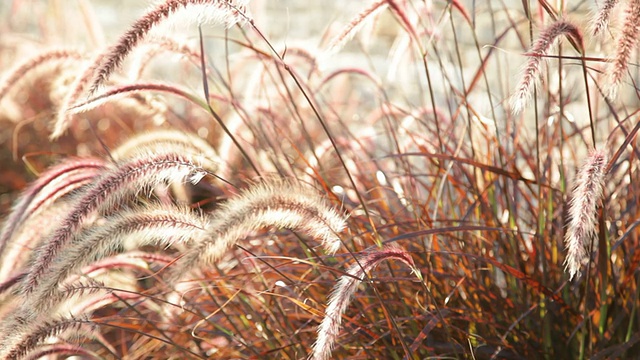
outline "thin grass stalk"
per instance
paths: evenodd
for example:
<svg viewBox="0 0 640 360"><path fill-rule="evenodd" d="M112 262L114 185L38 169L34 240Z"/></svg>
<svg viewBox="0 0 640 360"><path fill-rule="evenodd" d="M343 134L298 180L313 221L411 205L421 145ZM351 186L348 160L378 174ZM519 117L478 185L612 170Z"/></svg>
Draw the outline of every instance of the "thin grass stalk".
<svg viewBox="0 0 640 360"><path fill-rule="evenodd" d="M335 137L330 130L327 123L314 103L311 96L307 92L300 81L298 77L291 67L287 65L283 58L275 49L262 32L251 22L252 27L264 41L265 41L279 63L283 65L285 69L293 80L300 91L311 108L315 116L331 143L340 162L342 167L345 169L347 177L354 189L357 189L356 183L348 168L347 164L336 143ZM377 235L376 225L371 216L366 203L359 191L355 191L367 219L373 230L374 234L376 234L375 241L380 245L380 241ZM435 113L435 103L433 103L434 111Z"/></svg>
<svg viewBox="0 0 640 360"><path fill-rule="evenodd" d="M634 323L637 323L637 319L636 315L638 312L638 307L640 303L640 286L637 285L640 281L640 273L633 274L633 280L635 283L635 291L633 295L632 306L626 331L624 341L629 342L634 332L637 336L637 332L634 331Z"/></svg>
<svg viewBox="0 0 640 360"><path fill-rule="evenodd" d="M252 159L248 155L245 149L241 145L235 135L234 136L226 125L222 118L213 108L210 103L210 97L208 81L206 73L207 66L206 68L205 50L201 27L199 27L200 61L201 67L203 91L205 96L206 107L205 108L221 127L225 133L241 153L244 159L248 162L250 167L254 170L257 175L260 176L260 172ZM246 20L250 19L241 13L239 15L243 16Z"/></svg>
<svg viewBox="0 0 640 360"><path fill-rule="evenodd" d="M597 266L598 272L598 279L600 294L599 298L600 302L598 330L600 336L602 337L607 330L608 315L611 303L610 298L610 292L611 288L610 281L612 273L609 260L611 257L611 249L610 242L607 235L605 220L604 216L605 212L605 209L601 207L597 213L598 222L597 245L593 245L598 249L598 261Z"/></svg>

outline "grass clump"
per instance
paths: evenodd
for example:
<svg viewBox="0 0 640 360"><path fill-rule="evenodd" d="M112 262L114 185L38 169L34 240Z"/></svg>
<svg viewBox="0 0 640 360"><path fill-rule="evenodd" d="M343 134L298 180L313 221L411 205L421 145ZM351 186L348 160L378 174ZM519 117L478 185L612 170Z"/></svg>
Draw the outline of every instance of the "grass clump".
<svg viewBox="0 0 640 360"><path fill-rule="evenodd" d="M322 17L274 3L218 0L164 0L141 12L121 29L103 25L93 2L42 1L27 10L20 1L0 14L7 20L3 34L0 82L0 210L4 218L0 232L0 359L29 359L53 355L89 358L360 359L479 359L632 358L639 351L638 296L638 152L636 145L638 102L633 63L638 34L638 1L603 1L594 10L585 4L387 0L362 3L322 2ZM63 19L80 19L72 27Z"/></svg>

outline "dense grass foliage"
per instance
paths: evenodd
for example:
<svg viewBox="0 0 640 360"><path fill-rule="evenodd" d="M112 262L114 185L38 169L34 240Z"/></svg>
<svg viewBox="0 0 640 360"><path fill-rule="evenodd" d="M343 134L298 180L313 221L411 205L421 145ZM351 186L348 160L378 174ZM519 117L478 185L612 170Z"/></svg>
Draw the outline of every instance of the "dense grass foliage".
<svg viewBox="0 0 640 360"><path fill-rule="evenodd" d="M640 0L583 2L551 1L367 0L322 2L320 15L297 2L230 0L163 0L138 13L91 1L11 1L1 5L0 66L0 260L0 359L34 359L48 356L108 359L345 359L586 359L635 358L640 351L639 223L637 131L640 127L637 57ZM121 28L110 22L107 9L127 19Z"/></svg>

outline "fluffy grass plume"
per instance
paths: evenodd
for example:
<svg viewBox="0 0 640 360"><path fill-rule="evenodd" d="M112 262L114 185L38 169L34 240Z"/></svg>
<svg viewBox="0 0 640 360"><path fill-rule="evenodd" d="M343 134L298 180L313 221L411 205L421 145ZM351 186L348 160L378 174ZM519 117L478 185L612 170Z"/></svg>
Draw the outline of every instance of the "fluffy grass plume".
<svg viewBox="0 0 640 360"><path fill-rule="evenodd" d="M638 111L635 85L636 27L627 30L628 65L617 86L619 101L604 100L621 33L637 2L601 0L572 2L487 0L483 1L267 1L153 0L147 10L143 1L81 0L77 1L10 1L1 7L0 68L6 84L0 111L0 209L4 222L0 236L0 358L73 357L109 359L283 359L324 358L395 359L426 358L521 359L634 358L640 349L638 270L640 266ZM578 173L595 143L605 143L610 160L597 171L597 156L578 189ZM520 115L514 115L509 100L518 99L519 71L530 81L521 88ZM398 255L367 274L367 268L384 252ZM58 323L81 317L87 322L58 332ZM570 214L573 188L597 200L575 197L573 224ZM416 282L405 266L412 261L425 280ZM537 112L524 114L526 99L534 93ZM94 156L98 164L74 167L71 162ZM598 187L597 172L605 173L606 188ZM110 24L104 37L98 36L100 24ZM52 51L79 47L81 54ZM44 169L53 164L34 181L33 169ZM99 2L100 12L86 11ZM395 243L402 251L382 246Z"/></svg>
<svg viewBox="0 0 640 360"><path fill-rule="evenodd" d="M186 180L196 183L206 174L205 170L193 162L193 158L169 152L138 157L122 164L113 170L107 172L98 179L80 196L76 199L74 208L62 222L48 241L36 251L36 259L30 269L22 290L26 294L34 291L40 280L58 253L71 239L78 231L87 217L95 211L115 205L127 195L132 193L136 194L143 190L165 182L178 182Z"/></svg>
<svg viewBox="0 0 640 360"><path fill-rule="evenodd" d="M103 85L115 70L119 68L123 61L128 55L146 36L152 29L179 11L191 11L194 16L201 21L226 24L228 26L244 21L244 17L239 14L245 7L248 0L167 0L153 8L140 18L120 37L118 41L104 52L96 56L84 71L75 80L71 90L67 94L59 110L50 138L55 139L59 138L68 128L71 116L68 112L86 89L89 97L95 94L99 87ZM199 12L191 9L193 7L198 7ZM208 16L202 16L204 12Z"/></svg>
<svg viewBox="0 0 640 360"><path fill-rule="evenodd" d="M175 130L156 130L138 134L131 137L110 152L111 157L117 161L134 158L141 153L160 152L170 149L177 153L193 156L197 156L200 162L199 165L208 171L214 173L222 167L224 167L224 162L218 155L217 151L204 139L194 134Z"/></svg>
<svg viewBox="0 0 640 360"><path fill-rule="evenodd" d="M4 222L0 235L0 257L3 254L9 240L13 235L16 229L30 216L34 215L38 210L74 189L84 184L96 175L98 171L105 170L107 165L104 160L96 158L71 158L65 160L59 164L52 167L39 176L40 177L30 185L18 199Z"/></svg>
<svg viewBox="0 0 640 360"><path fill-rule="evenodd" d="M133 24L107 52L94 67L92 72L93 76L88 87L88 94L94 94L97 90L121 64L124 59L138 44L147 34L151 29L175 13L180 10L188 10L190 6L205 5L210 12L216 16L200 17L198 12L192 13L200 18L219 23L225 23L230 26L244 19L238 14L239 9L245 6L248 0L241 0L237 1L227 0L168 0L163 3L153 8Z"/></svg>
<svg viewBox="0 0 640 360"><path fill-rule="evenodd" d="M169 54L176 54L187 60L194 64L199 64L201 59L201 54L188 42L173 38L170 36L156 36L148 39L144 46L140 46L136 52L131 57L131 64L127 70L127 77L132 81L140 80L145 71L150 64L151 60L161 55Z"/></svg>
<svg viewBox="0 0 640 360"><path fill-rule="evenodd" d="M35 56L15 65L5 73L0 81L0 101L4 98L13 86L26 76L27 73L42 66L57 62L70 60L75 61L79 61L82 57L81 53L77 50L65 49L54 49L40 53Z"/></svg>
<svg viewBox="0 0 640 360"><path fill-rule="evenodd" d="M43 244L55 230L60 223L60 219L64 218L72 208L72 204L68 201L58 201L54 205L42 210L26 219L16 230L12 235L3 253L0 263L0 278L5 279L6 277L19 271L25 271L24 267L28 264L30 258L33 254L33 249L37 248Z"/></svg>
<svg viewBox="0 0 640 360"><path fill-rule="evenodd" d="M346 217L335 210L313 189L287 181L274 180L257 184L228 200L214 215L210 225L211 232L211 239L200 244L190 251L179 261L173 277L173 283L188 274L190 270L197 266L213 265L233 246L241 239L247 236L251 232L270 226L299 231L319 240L328 253L334 254L342 244L339 235L345 227Z"/></svg>
<svg viewBox="0 0 640 360"><path fill-rule="evenodd" d="M175 130L155 130L153 131L137 134L131 137L110 152L111 157L117 161L134 157L141 152L156 151L177 146L181 149L187 150L194 155L199 155L210 160L218 159L218 155L216 151L208 142L197 135Z"/></svg>
<svg viewBox="0 0 640 360"><path fill-rule="evenodd" d="M594 17L592 21L592 33L594 36L601 35L608 29L610 17L611 13L619 1L620 0L604 0L597 10Z"/></svg>
<svg viewBox="0 0 640 360"><path fill-rule="evenodd" d="M174 243L201 242L208 236L206 219L190 210L179 207L164 208L130 209L106 218L104 225L91 227L80 233L76 236L47 270L47 276L43 278L39 286L28 298L23 306L40 314L63 300L58 289L68 276L85 266L124 251L129 251L143 246L168 247Z"/></svg>
<svg viewBox="0 0 640 360"><path fill-rule="evenodd" d="M64 344L54 344L46 346L40 346L36 349L29 353L25 358L25 360L37 360L51 355L64 356L70 357L71 356L83 356L86 358L98 358L97 354L91 351L85 349L80 346L76 345Z"/></svg>
<svg viewBox="0 0 640 360"><path fill-rule="evenodd" d="M82 95L84 90L88 85L94 70L94 63L99 63L105 54L101 54L94 55L90 61L83 63L82 70L77 74L66 93L62 99L58 109L57 109L55 118L53 119L52 130L50 136L50 140L55 140L62 136L71 124L72 118L72 114L69 114L69 109L79 100Z"/></svg>
<svg viewBox="0 0 640 360"><path fill-rule="evenodd" d="M607 165L607 155L603 149L594 149L578 172L575 182L575 186L569 208L570 219L565 236L565 243L567 251L565 262L565 268L571 279L580 274L580 269L583 263L588 260L593 238L596 234L597 212L597 206L602 201L605 175L605 169Z"/></svg>
<svg viewBox="0 0 640 360"><path fill-rule="evenodd" d="M548 55L553 46L557 43L561 36L566 36L571 38L579 48L580 52L584 51L583 41L583 37L580 29L566 19L559 19L542 30L527 53L528 59L525 65L519 82L514 93L511 97L510 101L511 109L514 114L520 113L526 105L532 94L532 90L537 77L540 76L540 65L544 57Z"/></svg>
<svg viewBox="0 0 640 360"><path fill-rule="evenodd" d="M385 0L378 0L373 2L354 17L342 30L339 34L330 40L324 55L326 57L331 55L341 50L347 42L351 40L366 23L368 20L372 20L378 14L384 10L388 6L388 2Z"/></svg>
<svg viewBox="0 0 640 360"><path fill-rule="evenodd" d="M373 270L381 261L394 259L401 261L415 271L415 264L410 254L404 250L396 246L387 246L380 250L372 252L358 259L358 261L348 269L346 274L341 277L335 287L331 295L322 321L317 330L318 334L317 339L313 346L313 350L309 357L310 360L326 360L331 358L331 353L338 337L342 320L342 316L349 305L352 297L356 291L359 284L364 280L366 273Z"/></svg>
<svg viewBox="0 0 640 360"><path fill-rule="evenodd" d="M36 349L39 344L47 339L63 335L80 337L85 336L94 330L94 324L87 319L83 318L62 318L54 321L36 322L25 325L31 331L26 331L24 336L18 337L14 334L10 336L10 340L3 342L0 346L0 358L8 360L15 360L24 358L25 356Z"/></svg>
<svg viewBox="0 0 640 360"><path fill-rule="evenodd" d="M607 71L607 82L605 90L608 97L612 99L616 97L617 89L626 73L628 68L631 55L633 50L636 46L640 29L640 0L629 0L625 12L625 16L622 30L616 41L616 49L615 56L609 64Z"/></svg>
<svg viewBox="0 0 640 360"><path fill-rule="evenodd" d="M137 94L142 93L158 92L161 93L172 94L190 101L195 101L195 97L187 91L182 89L175 85L169 84L147 82L145 83L139 83L123 85L112 88L103 93L84 102L75 104L67 109L66 114L67 117L95 109L111 101L113 101Z"/></svg>

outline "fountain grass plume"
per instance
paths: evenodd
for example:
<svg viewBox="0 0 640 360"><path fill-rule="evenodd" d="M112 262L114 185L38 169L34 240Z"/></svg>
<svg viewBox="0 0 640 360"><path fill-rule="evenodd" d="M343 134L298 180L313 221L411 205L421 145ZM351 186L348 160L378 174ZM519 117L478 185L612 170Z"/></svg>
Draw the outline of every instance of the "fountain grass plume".
<svg viewBox="0 0 640 360"><path fill-rule="evenodd" d="M44 243L60 224L60 219L63 219L71 210L73 206L69 201L61 200L52 205L42 210L26 219L23 224L17 228L4 251L0 263L0 279L6 279L11 276L17 271L22 272L26 271L25 267L28 267L30 259L33 257L33 251Z"/></svg>
<svg viewBox="0 0 640 360"><path fill-rule="evenodd" d="M200 166L213 173L224 167L224 162L219 156L217 151L204 139L195 134L174 130L153 130L153 131L137 134L113 149L110 154L114 160L119 161L132 158L137 156L141 153L160 152L164 149L171 148L177 153L197 156L200 160Z"/></svg>
<svg viewBox="0 0 640 360"><path fill-rule="evenodd" d="M205 5L210 12L207 17L202 17L197 11L192 14L200 19L218 23L225 23L228 27L245 19L237 13L247 4L247 0L234 1L228 0L168 0L153 8L135 22L106 53L93 67L92 78L88 86L89 95L94 94L97 90L121 64L127 55L134 49L150 30L169 18L179 10L188 10L189 6Z"/></svg>
<svg viewBox="0 0 640 360"><path fill-rule="evenodd" d="M583 38L581 31L573 24L565 19L559 19L541 31L538 37L531 47L527 54L528 58L515 91L510 100L511 109L514 114L518 114L523 110L532 94L533 85L540 73L540 67L543 57L547 56L549 52L554 45L563 35L571 38L582 52L584 51Z"/></svg>
<svg viewBox="0 0 640 360"><path fill-rule="evenodd" d="M277 180L257 184L231 198L216 211L209 226L211 233L211 238L190 250L179 260L171 278L171 282L177 282L197 266L205 266L214 264L234 245L252 231L271 226L299 231L319 240L328 253L334 254L342 244L339 235L344 229L346 217L335 210L314 190L302 185L286 181Z"/></svg>
<svg viewBox="0 0 640 360"><path fill-rule="evenodd" d="M25 327L27 331L22 331L9 336L9 339L0 344L0 358L8 360L14 360L23 358L36 349L40 343L52 337L57 337L66 334L69 336L88 336L95 330L95 326L89 319L80 317L76 318L61 318L51 321L35 322L19 325Z"/></svg>
<svg viewBox="0 0 640 360"><path fill-rule="evenodd" d="M177 12L181 10L187 11L196 19L202 22L223 23L228 26L246 21L247 17L243 12L249 0L167 0L151 9L134 23L119 39L116 43L103 52L95 56L75 80L63 101L56 118L50 138L54 140L60 137L68 128L73 114L68 113L86 90L88 98L92 97L97 91L121 65L125 58L131 53L153 28L172 17ZM197 11L191 8L196 6L201 6Z"/></svg>
<svg viewBox="0 0 640 360"><path fill-rule="evenodd" d="M204 139L194 134L175 130L163 130L161 129L137 134L131 137L111 151L110 155L113 159L118 160L125 159L133 157L141 151L159 150L166 147L179 146L190 149L193 154L201 154L204 158L211 159L217 159L218 155L215 149Z"/></svg>
<svg viewBox="0 0 640 360"><path fill-rule="evenodd" d="M70 158L52 167L39 176L23 193L15 203L6 219L0 232L0 256L3 254L7 244L16 230L29 216L33 216L36 213L44 206L53 202L70 191L85 183L94 176L98 171L106 169L107 165L105 161L97 158Z"/></svg>
<svg viewBox="0 0 640 360"><path fill-rule="evenodd" d="M76 199L73 208L45 244L36 250L36 257L23 284L22 291L25 295L33 292L60 250L65 247L80 228L89 215L102 209L109 208L125 199L129 194L135 194L165 182L179 182L187 180L195 184L208 173L198 165L196 158L174 153L169 150L168 152L143 155L121 164L114 169L105 173L99 178Z"/></svg>
<svg viewBox="0 0 640 360"><path fill-rule="evenodd" d="M623 24L623 28L616 41L616 52L615 56L609 64L607 71L607 82L605 88L605 92L608 98L612 99L616 97L617 89L627 71L632 52L636 45L640 31L640 0L629 0L625 13L625 18Z"/></svg>
<svg viewBox="0 0 640 360"><path fill-rule="evenodd" d="M312 352L309 356L309 360L323 360L330 359L335 342L338 337L342 320L342 316L347 308L360 283L365 280L366 273L373 270L379 263L385 260L395 259L404 263L408 266L421 278L416 268L413 260L410 254L398 246L391 245L385 247L380 250L372 252L358 259L357 263L353 264L339 280L334 289L329 299L328 305L325 311L325 316L317 330L318 334L316 342L314 343Z"/></svg>
<svg viewBox="0 0 640 360"><path fill-rule="evenodd" d="M0 82L0 101L4 98L14 85L26 76L27 73L44 65L48 65L55 62L68 61L78 61L83 57L79 51L71 49L54 49L48 51L42 52L17 64L12 68L6 71Z"/></svg>
<svg viewBox="0 0 640 360"><path fill-rule="evenodd" d="M373 19L388 6L387 0L378 0L373 2L354 17L342 30L338 35L331 39L323 55L325 58L341 50L345 45L349 41L355 36L366 23L367 21Z"/></svg>
<svg viewBox="0 0 640 360"><path fill-rule="evenodd" d="M570 219L565 236L565 242L567 253L565 261L565 268L571 279L580 274L580 268L584 262L588 260L593 238L596 234L597 212L597 206L601 202L603 194L605 174L605 169L607 165L607 155L603 149L595 149L589 156L578 172L573 193L573 197L569 205L569 211Z"/></svg>
<svg viewBox="0 0 640 360"><path fill-rule="evenodd" d="M80 346L76 345L66 344L58 343L60 344L53 344L45 346L40 346L36 349L26 355L25 360L36 360L41 359L45 357L53 355L62 356L80 356L84 358L92 358L96 359L100 357L95 353L89 350L85 349Z"/></svg>
<svg viewBox="0 0 640 360"><path fill-rule="evenodd" d="M59 288L69 276L83 267L118 253L125 252L145 246L170 247L174 242L183 243L202 242L208 235L207 230L207 219L191 210L183 207L153 207L147 208L135 208L122 211L106 218L103 225L90 227L75 236L57 259L53 261L47 272L47 276L43 278L39 285L27 299L23 306L39 314L44 312L53 307L63 299Z"/></svg>
<svg viewBox="0 0 640 360"><path fill-rule="evenodd" d="M602 35L608 28L611 13L617 4L619 0L604 0L601 6L598 8L592 21L592 34L595 36Z"/></svg>

